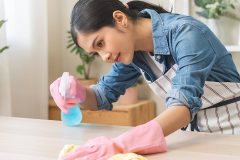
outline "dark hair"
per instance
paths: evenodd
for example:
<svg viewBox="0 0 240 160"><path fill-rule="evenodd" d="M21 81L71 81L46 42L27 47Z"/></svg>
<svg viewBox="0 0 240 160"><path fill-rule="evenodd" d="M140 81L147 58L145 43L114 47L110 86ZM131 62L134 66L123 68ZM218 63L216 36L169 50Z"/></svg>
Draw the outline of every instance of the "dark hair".
<svg viewBox="0 0 240 160"><path fill-rule="evenodd" d="M138 12L139 12L144 9L148 8L149 9L153 9L159 13L166 13L167 11L161 7L156 5L141 1L131 1L126 4L130 7L128 9L121 1L117 0L79 0L75 5L72 11L70 26L71 24L71 34L75 43L78 45L77 42L77 32L89 33L94 32L105 26L110 26L114 27L115 26L115 22L113 18L112 13L117 10L119 10L126 14L130 19L134 20L138 19Z"/></svg>

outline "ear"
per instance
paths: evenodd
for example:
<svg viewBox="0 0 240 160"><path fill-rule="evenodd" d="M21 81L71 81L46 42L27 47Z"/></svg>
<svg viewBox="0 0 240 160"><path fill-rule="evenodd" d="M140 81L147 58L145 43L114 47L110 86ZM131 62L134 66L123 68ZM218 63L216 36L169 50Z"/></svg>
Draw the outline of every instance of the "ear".
<svg viewBox="0 0 240 160"><path fill-rule="evenodd" d="M115 20L115 24L119 26L121 26L125 28L128 26L128 19L126 15L122 12L118 10L117 10L113 12L113 19Z"/></svg>

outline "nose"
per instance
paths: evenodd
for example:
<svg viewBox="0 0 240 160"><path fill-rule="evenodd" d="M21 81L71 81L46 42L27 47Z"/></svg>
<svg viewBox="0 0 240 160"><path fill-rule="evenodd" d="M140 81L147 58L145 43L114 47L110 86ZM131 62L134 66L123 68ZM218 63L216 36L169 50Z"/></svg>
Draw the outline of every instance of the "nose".
<svg viewBox="0 0 240 160"><path fill-rule="evenodd" d="M107 52L102 52L100 53L99 53L101 57L103 60L104 61L110 63L111 59L111 53Z"/></svg>

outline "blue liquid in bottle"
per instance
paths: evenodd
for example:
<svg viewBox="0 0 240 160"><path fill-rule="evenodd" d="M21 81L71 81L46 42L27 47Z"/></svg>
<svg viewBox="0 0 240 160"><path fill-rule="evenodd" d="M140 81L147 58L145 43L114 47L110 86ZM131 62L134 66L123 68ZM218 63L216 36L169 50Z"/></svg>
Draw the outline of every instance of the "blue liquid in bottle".
<svg viewBox="0 0 240 160"><path fill-rule="evenodd" d="M82 113L78 104L74 105L76 106L70 107L69 106L69 111L68 113L64 113L62 110L61 114L61 119L65 125L70 126L75 126L80 124L82 120Z"/></svg>

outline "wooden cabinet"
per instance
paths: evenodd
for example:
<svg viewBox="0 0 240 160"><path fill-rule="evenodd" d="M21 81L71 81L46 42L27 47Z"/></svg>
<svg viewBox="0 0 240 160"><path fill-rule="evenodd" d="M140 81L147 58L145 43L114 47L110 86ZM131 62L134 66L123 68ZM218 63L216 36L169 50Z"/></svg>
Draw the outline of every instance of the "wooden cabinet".
<svg viewBox="0 0 240 160"><path fill-rule="evenodd" d="M84 109L81 109L83 115L83 119L82 122L85 123L106 124L113 125L117 125L134 126L145 123L152 119L156 116L156 109L155 104L153 101L149 100L141 100L135 104L129 105L122 105L114 104L114 106L112 111L100 110L96 111L92 111ZM49 99L49 119L52 120L60 120L60 109L56 106L55 102L51 99L50 101Z"/></svg>

